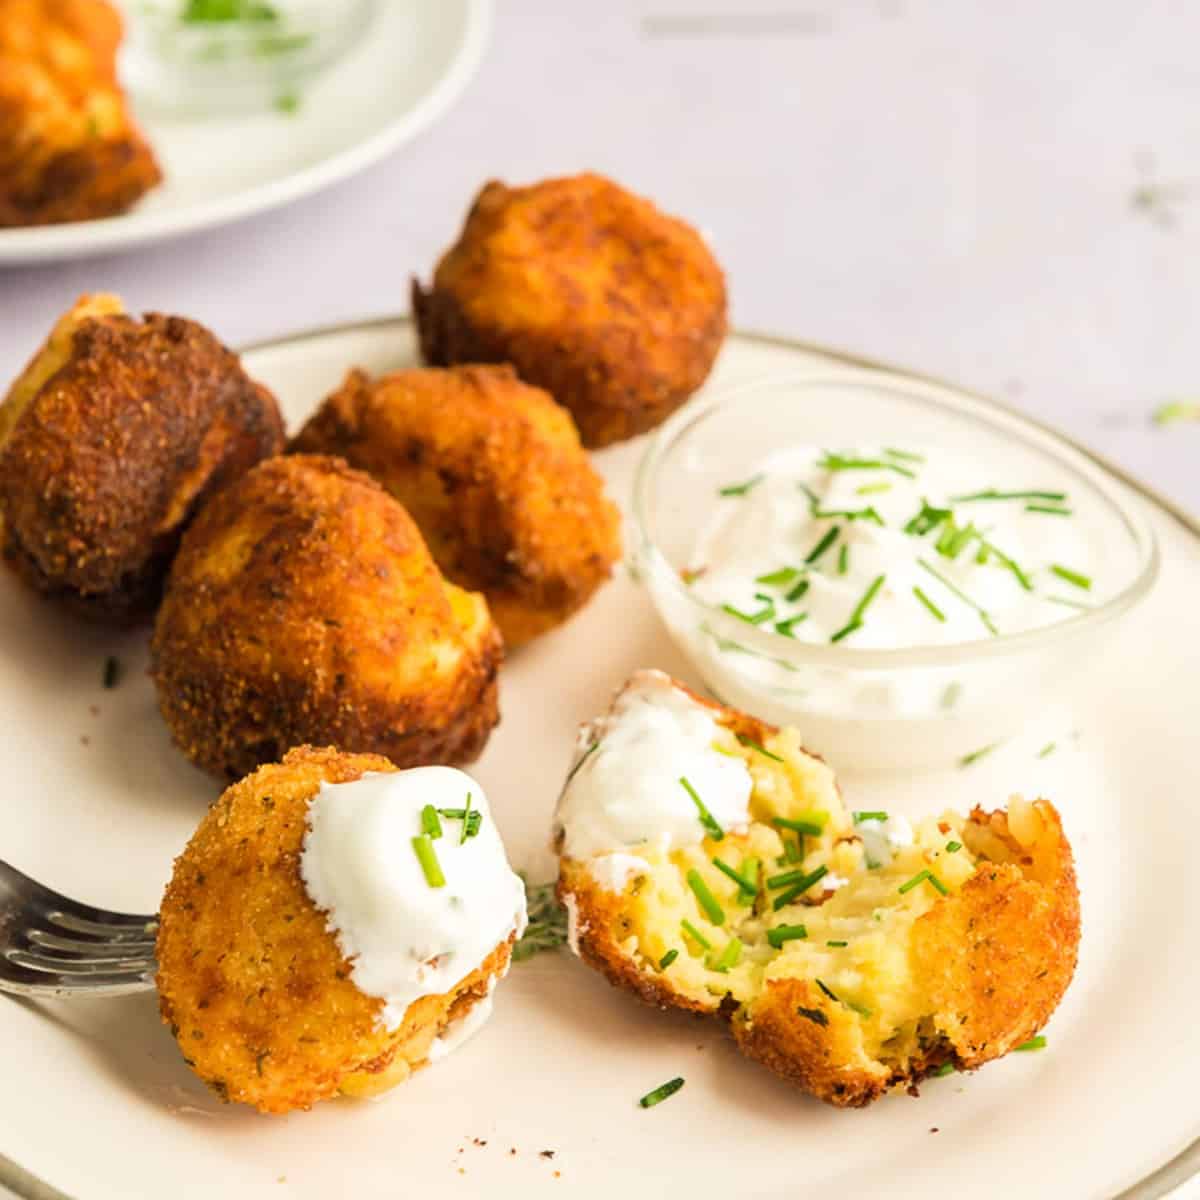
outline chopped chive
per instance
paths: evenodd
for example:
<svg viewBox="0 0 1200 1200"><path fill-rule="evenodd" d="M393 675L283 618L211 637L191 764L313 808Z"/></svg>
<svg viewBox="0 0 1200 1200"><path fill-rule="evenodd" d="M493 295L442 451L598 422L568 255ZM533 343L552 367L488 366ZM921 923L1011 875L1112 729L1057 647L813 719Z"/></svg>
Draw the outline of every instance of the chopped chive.
<svg viewBox="0 0 1200 1200"><path fill-rule="evenodd" d="M799 1006L796 1011L800 1015L820 1026L828 1026L829 1022L825 1013L819 1009L811 1009L803 1006Z"/></svg>
<svg viewBox="0 0 1200 1200"><path fill-rule="evenodd" d="M1151 420L1157 425L1166 426L1183 421L1200 419L1200 404L1184 400L1178 400L1162 404L1153 411Z"/></svg>
<svg viewBox="0 0 1200 1200"><path fill-rule="evenodd" d="M838 572L841 576L847 574L849 563L849 543L843 542L839 549L838 564Z"/></svg>
<svg viewBox="0 0 1200 1200"><path fill-rule="evenodd" d="M760 473L741 483L728 485L718 489L718 494L723 497L744 496L762 481L764 475Z"/></svg>
<svg viewBox="0 0 1200 1200"><path fill-rule="evenodd" d="M1036 1035L1025 1042L1015 1047L1014 1050L1019 1051L1030 1051L1042 1049L1047 1045L1047 1038L1043 1035Z"/></svg>
<svg viewBox="0 0 1200 1200"><path fill-rule="evenodd" d="M884 447L883 450L886 455L908 461L923 463L926 461L925 456L920 454L889 447Z"/></svg>
<svg viewBox="0 0 1200 1200"><path fill-rule="evenodd" d="M955 1065L951 1060L943 1063L933 1070L932 1075L935 1077L943 1077L955 1072L957 1069Z"/></svg>
<svg viewBox="0 0 1200 1200"><path fill-rule="evenodd" d="M725 913L707 885L696 869L692 868L687 873L686 879L700 906L712 924L718 926L724 925L725 919Z"/></svg>
<svg viewBox="0 0 1200 1200"><path fill-rule="evenodd" d="M686 918L680 921L681 929L697 943L703 950L711 950L711 944L705 936Z"/></svg>
<svg viewBox="0 0 1200 1200"><path fill-rule="evenodd" d="M726 603L721 606L723 611L736 618L752 625L759 625L775 616L774 603L769 601L759 612L752 614L747 613L730 604Z"/></svg>
<svg viewBox="0 0 1200 1200"><path fill-rule="evenodd" d="M757 882L750 879L743 875L736 869L719 858L715 858L711 861L715 867L736 883L741 891L752 896L757 893Z"/></svg>
<svg viewBox="0 0 1200 1200"><path fill-rule="evenodd" d="M945 710L953 708L961 695L962 689L962 684L958 681L952 681L946 688L942 696L940 703L941 707Z"/></svg>
<svg viewBox="0 0 1200 1200"><path fill-rule="evenodd" d="M600 739L594 739L590 743L581 756L571 769L565 782L568 785L590 757L598 748L600 744ZM444 809L442 815L450 815Z"/></svg>
<svg viewBox="0 0 1200 1200"><path fill-rule="evenodd" d="M821 469L833 471L871 469L876 470L890 470L911 479L917 477L915 472L897 463L879 459L860 458L826 451L816 465Z"/></svg>
<svg viewBox="0 0 1200 1200"><path fill-rule="evenodd" d="M800 573L799 569L794 567L784 567L769 573L761 575L755 578L755 583L771 586L785 586L793 582Z"/></svg>
<svg viewBox="0 0 1200 1200"><path fill-rule="evenodd" d="M805 563L810 565L815 563L835 541L840 532L840 527L835 525L827 531L805 558Z"/></svg>
<svg viewBox="0 0 1200 1200"><path fill-rule="evenodd" d="M660 1103L676 1093L684 1086L684 1077L675 1077L640 1098L638 1104L643 1108L650 1108Z"/></svg>
<svg viewBox="0 0 1200 1200"><path fill-rule="evenodd" d="M422 832L432 838L440 838L443 831L437 811L432 804L424 806L421 812L421 822Z"/></svg>
<svg viewBox="0 0 1200 1200"><path fill-rule="evenodd" d="M782 763L784 760L779 756L767 750L759 743L742 734L736 734L737 741L743 746L754 750L771 760Z"/></svg>
<svg viewBox="0 0 1200 1200"><path fill-rule="evenodd" d="M1019 584L1025 591L1033 591L1033 586L1027 572L1014 560L989 541L981 540L982 544L988 549L989 553L997 558L1001 564L1011 571Z"/></svg>
<svg viewBox="0 0 1200 1200"><path fill-rule="evenodd" d="M978 501L1003 500L1046 500L1060 503L1066 501L1067 497L1066 493L1061 492L1032 490L1028 491L999 491L995 489L989 489L979 492L951 497L952 503L962 503Z"/></svg>
<svg viewBox="0 0 1200 1200"><path fill-rule="evenodd" d="M710 969L720 973L725 973L737 965L741 957L743 945L738 938L733 937L726 945L719 956L710 965Z"/></svg>
<svg viewBox="0 0 1200 1200"><path fill-rule="evenodd" d="M114 656L109 655L105 660L102 679L102 685L105 690L113 690L119 682L122 674L122 667L120 661Z"/></svg>
<svg viewBox="0 0 1200 1200"><path fill-rule="evenodd" d="M965 755L960 758L959 763L959 767L966 767L971 765L988 755L998 747L998 742L980 748Z"/></svg>
<svg viewBox="0 0 1200 1200"><path fill-rule="evenodd" d="M821 979L817 978L815 981L820 989L827 997L835 1002L840 1002L837 996Z"/></svg>
<svg viewBox="0 0 1200 1200"><path fill-rule="evenodd" d="M1063 516L1072 516L1074 512L1070 508L1059 506L1040 504L1028 504L1024 507L1026 512Z"/></svg>
<svg viewBox="0 0 1200 1200"><path fill-rule="evenodd" d="M848 946L848 941L842 940L826 940L826 947L837 948L843 948Z"/></svg>
<svg viewBox="0 0 1200 1200"><path fill-rule="evenodd" d="M779 911L792 903L812 886L828 873L828 867L820 866L813 871L810 875L803 878L793 887L776 898L773 903L773 911Z"/></svg>
<svg viewBox="0 0 1200 1200"><path fill-rule="evenodd" d="M412 838L413 848L422 868L426 881L431 888L438 888L445 885L445 878L435 852L432 842L427 834L422 834Z"/></svg>
<svg viewBox="0 0 1200 1200"><path fill-rule="evenodd" d="M274 106L277 111L289 115L298 111L300 104L300 95L294 91L286 91L279 94L274 101Z"/></svg>
<svg viewBox="0 0 1200 1200"><path fill-rule="evenodd" d="M794 839L784 838L780 835L784 848L784 854L776 863L783 864L792 864L801 862L803 858L803 839L800 835Z"/></svg>
<svg viewBox="0 0 1200 1200"><path fill-rule="evenodd" d="M665 953L660 960L658 965L660 971L664 971L677 959L679 952L677 949L673 948Z"/></svg>
<svg viewBox="0 0 1200 1200"><path fill-rule="evenodd" d="M796 603L808 590L811 582L807 579L802 579L785 595L785 601L789 603Z"/></svg>
<svg viewBox="0 0 1200 1200"><path fill-rule="evenodd" d="M1055 563L1050 568L1051 572L1060 578L1083 590L1090 590L1093 582L1091 578Z"/></svg>
<svg viewBox="0 0 1200 1200"><path fill-rule="evenodd" d="M998 631L986 610L979 605L923 558L918 558L918 564L937 579L961 600L977 612L986 627L994 637L998 635Z"/></svg>
<svg viewBox="0 0 1200 1200"><path fill-rule="evenodd" d="M1046 744L1038 753L1037 758L1045 758L1055 751L1057 743L1052 741L1052 742Z"/></svg>
<svg viewBox="0 0 1200 1200"><path fill-rule="evenodd" d="M904 884L900 886L898 890L900 894L904 894L918 886L923 882L927 882L943 895L948 895L949 891L944 884L930 869L926 868L915 875Z"/></svg>
<svg viewBox="0 0 1200 1200"><path fill-rule="evenodd" d="M471 831L471 820L472 816L471 807L472 793L468 791L464 805L464 813L462 821L462 826L459 844L464 844L468 837L473 835ZM476 821L475 829L478 830L478 821Z"/></svg>
<svg viewBox="0 0 1200 1200"><path fill-rule="evenodd" d="M946 843L945 848L946 852L951 853L955 853L959 851L963 848L962 843L956 840L951 840Z"/></svg>
<svg viewBox="0 0 1200 1200"><path fill-rule="evenodd" d="M725 833L686 777L680 777L679 782L688 793L696 807L698 811L700 821L710 838L715 841L723 840Z"/></svg>
<svg viewBox="0 0 1200 1200"><path fill-rule="evenodd" d="M791 818L777 817L772 819L772 825L787 829L809 836L818 837L822 834L827 818L827 814L814 811L803 814L800 818Z"/></svg>
<svg viewBox="0 0 1200 1200"><path fill-rule="evenodd" d="M886 822L889 818L887 811L877 810L869 811L852 811L852 819L855 824L861 823L867 821L873 821Z"/></svg>
<svg viewBox="0 0 1200 1200"><path fill-rule="evenodd" d="M852 1001L846 1000L840 1001L849 1009L853 1011L865 1019L869 1019L872 1015L872 1010L867 1007Z"/></svg>
<svg viewBox="0 0 1200 1200"><path fill-rule="evenodd" d="M866 495L886 492L891 490L893 485L888 481L882 481L880 482L872 483L861 485L855 489L855 493L859 495Z"/></svg>
<svg viewBox="0 0 1200 1200"><path fill-rule="evenodd" d="M861 627L863 616L883 585L886 579L886 574L880 574L872 582L852 612L849 620L845 626L831 637L831 642L835 643Z"/></svg>
<svg viewBox="0 0 1200 1200"><path fill-rule="evenodd" d="M798 883L804 883L807 887L818 881L828 873L828 866L819 866L809 873L798 869L768 877L766 881L768 888L773 889L785 888Z"/></svg>
<svg viewBox="0 0 1200 1200"><path fill-rule="evenodd" d="M920 537L928 533L944 521L952 517L951 509L931 506L926 499L922 499L922 508L903 528L904 533Z"/></svg>
<svg viewBox="0 0 1200 1200"><path fill-rule="evenodd" d="M787 637L795 637L792 631L794 626L806 620L809 613L803 613L783 621L777 622L774 627L775 631L780 634Z"/></svg>
<svg viewBox="0 0 1200 1200"><path fill-rule="evenodd" d="M934 617L937 620L944 623L946 619L945 615L919 586L914 585L912 589L915 596Z"/></svg>
<svg viewBox="0 0 1200 1200"><path fill-rule="evenodd" d="M778 950L788 941L806 939L808 935L806 926L801 924L793 925L780 925L768 930L767 937L769 944Z"/></svg>
<svg viewBox="0 0 1200 1200"><path fill-rule="evenodd" d="M752 898L757 895L761 873L761 863L757 857L747 856L742 861L738 869L740 874L748 881L753 884Z"/></svg>

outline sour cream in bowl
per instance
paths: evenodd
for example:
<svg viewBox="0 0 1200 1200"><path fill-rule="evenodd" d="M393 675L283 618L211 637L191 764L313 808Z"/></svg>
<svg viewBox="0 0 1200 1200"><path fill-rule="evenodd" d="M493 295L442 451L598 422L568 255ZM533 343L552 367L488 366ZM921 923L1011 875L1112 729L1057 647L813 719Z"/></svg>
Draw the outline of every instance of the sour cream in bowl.
<svg viewBox="0 0 1200 1200"><path fill-rule="evenodd" d="M807 743L847 770L943 765L1008 736L1083 680L1086 667L1153 583L1158 569L1157 545L1133 497L1064 442L1017 416L952 389L885 372L844 369L827 374L768 380L690 405L659 429L640 466L634 497L636 567L670 634L717 697L772 722L800 726Z"/></svg>

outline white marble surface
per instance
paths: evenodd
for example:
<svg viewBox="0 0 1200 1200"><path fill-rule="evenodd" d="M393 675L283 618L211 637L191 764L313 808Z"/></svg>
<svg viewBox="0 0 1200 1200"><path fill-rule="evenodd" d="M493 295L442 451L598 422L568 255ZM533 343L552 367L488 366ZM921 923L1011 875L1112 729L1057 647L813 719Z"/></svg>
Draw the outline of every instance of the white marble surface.
<svg viewBox="0 0 1200 1200"><path fill-rule="evenodd" d="M427 273L481 181L494 175L515 182L590 167L610 174L706 230L729 274L737 325L840 346L928 371L1011 400L1121 462L1194 511L1200 511L1200 423L1157 429L1149 414L1166 399L1200 396L1200 63L1200 6L1181 0L1016 0L988 5L960 0L762 0L608 0L604 3L499 0L491 48L478 78L442 124L367 173L305 202L244 224L129 255L0 272L0 375L13 374L59 310L85 289L117 289L133 307L176 311L206 321L230 344L406 308L409 273Z"/></svg>

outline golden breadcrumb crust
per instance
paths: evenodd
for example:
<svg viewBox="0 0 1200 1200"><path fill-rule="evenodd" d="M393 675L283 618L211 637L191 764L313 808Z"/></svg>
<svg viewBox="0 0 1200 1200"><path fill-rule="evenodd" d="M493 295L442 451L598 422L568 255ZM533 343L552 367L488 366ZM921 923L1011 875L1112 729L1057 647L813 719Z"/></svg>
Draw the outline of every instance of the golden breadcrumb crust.
<svg viewBox="0 0 1200 1200"><path fill-rule="evenodd" d="M475 200L458 241L441 258L428 291L414 279L411 294L423 353L428 363L511 362L524 380L544 388L571 411L586 447L600 447L652 429L684 402L706 379L727 330L724 275L702 238L690 226L597 174L584 174L512 189L495 180L486 184Z"/></svg>
<svg viewBox="0 0 1200 1200"><path fill-rule="evenodd" d="M117 296L83 296L60 320L0 404L0 500L4 555L28 583L86 617L112 623L134 623L150 618L159 599L164 577L184 529L208 497L261 459L280 452L284 442L283 422L272 394L245 374L238 359L201 325L184 318L151 313L140 320L125 314Z"/></svg>
<svg viewBox="0 0 1200 1200"><path fill-rule="evenodd" d="M150 653L160 708L177 744L193 762L217 775L234 779L304 743L336 745L348 751L383 753L398 766L465 763L477 758L498 718L496 679L503 648L483 598L445 583L410 516L376 482L335 458L298 455L267 460L212 500L185 535L158 616Z"/></svg>
<svg viewBox="0 0 1200 1200"><path fill-rule="evenodd" d="M423 997L410 1006L399 1028L389 1032L379 1021L384 1001L363 994L350 979L351 968L326 926L327 914L313 906L298 870L309 803L323 782L342 783L396 768L384 757L302 747L228 788L203 819L175 866L162 902L157 947L159 1006L189 1065L222 1099L245 1103L270 1114L302 1109L341 1092L364 1096L398 1083L426 1062L432 1041L481 1000L508 966L512 939L502 943L450 993Z"/></svg>
<svg viewBox="0 0 1200 1200"><path fill-rule="evenodd" d="M129 113L116 76L116 56L123 29L116 9L105 0L0 0L0 227L81 221L123 213L162 179L154 155Z"/></svg>
<svg viewBox="0 0 1200 1200"><path fill-rule="evenodd" d="M418 525L438 565L453 583L482 593L510 649L554 627L581 608L607 578L620 555L620 517L581 445L570 415L543 390L523 384L509 365L399 371L373 380L353 370L292 441L293 451L339 455L373 477L403 504Z"/></svg>
<svg viewBox="0 0 1200 1200"><path fill-rule="evenodd" d="M688 912L718 946L735 931L759 962L724 975L702 970L709 961L675 928L656 928L651 917L655 900L682 890L676 878L688 864L720 856L735 866L749 852L760 852L769 824L755 799L748 834L728 832L720 842L707 840L695 856L681 861L648 854L647 872L614 891L599 882L588 861L561 857L558 894L571 915L573 943L580 957L616 986L660 1007L718 1016L727 1021L742 1052L835 1107L862 1107L895 1087L910 1088L945 1064L970 1070L1003 1055L1038 1032L1055 1010L1074 974L1080 931L1080 911L1072 854L1057 812L1048 801L1014 802L1008 814L975 808L967 818L927 822L937 849L921 851L914 864L927 863L951 883L946 896L926 885L906 890L900 918L873 908L881 885L893 894L912 872L913 860L888 882L888 872L858 868L840 891L812 892L773 915L769 891L743 925L711 930L696 912ZM822 941L827 934L871 936L871 917L877 917L892 960L878 966L854 959L847 978L860 984L853 996L820 986L821 969L810 974L810 961L833 963L847 941ZM767 726L692 695L723 725L792 764L796 746ZM877 889L858 920L820 932L821 913L852 903L855 890ZM788 942L779 954L764 949L766 927L806 922L809 940ZM835 813L826 849L843 857L855 840L847 813ZM757 791L763 776L783 771L753 749L745 749ZM910 1015L899 1027L877 1027L880 1016L897 1010ZM677 962L663 970L660 955L674 942ZM826 791L825 804L838 808L834 794ZM729 913L736 912L736 900L722 900ZM708 878L715 893L721 874Z"/></svg>

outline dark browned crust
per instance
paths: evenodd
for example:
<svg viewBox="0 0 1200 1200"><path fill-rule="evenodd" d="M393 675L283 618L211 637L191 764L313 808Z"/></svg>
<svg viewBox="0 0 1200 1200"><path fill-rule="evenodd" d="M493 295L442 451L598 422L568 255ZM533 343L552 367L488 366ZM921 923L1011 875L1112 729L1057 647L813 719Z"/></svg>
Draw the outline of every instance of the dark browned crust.
<svg viewBox="0 0 1200 1200"><path fill-rule="evenodd" d="M503 646L482 599L446 585L406 511L374 481L337 459L298 455L266 461L214 498L188 531L173 567L152 640L152 670L164 718L177 744L194 763L221 777L235 778L303 743L334 744L348 751L382 753L398 766L466 763L477 757L498 720L497 676Z"/></svg>
<svg viewBox="0 0 1200 1200"><path fill-rule="evenodd" d="M125 314L83 319L73 333L68 360L41 385L0 447L0 510L3 514L5 558L29 584L84 617L107 623L134 624L151 617L160 597L164 578L183 531L207 498L264 457L281 452L284 440L283 423L273 396L244 373L238 359L203 326L183 318L151 313L140 321Z"/></svg>
<svg viewBox="0 0 1200 1200"><path fill-rule="evenodd" d="M293 451L339 455L380 482L413 516L440 568L454 584L483 592L508 647L519 645L560 624L583 606L609 575L620 554L620 518L580 443L570 416L545 391L522 383L506 365L402 370L373 380L353 370L290 444Z"/></svg>
<svg viewBox="0 0 1200 1200"><path fill-rule="evenodd" d="M312 904L298 871L308 804L322 782L347 783L367 772L395 770L386 758L302 747L229 788L209 810L178 860L163 899L157 945L157 981L162 1019L170 1027L189 1066L223 1099L246 1103L270 1114L308 1108L363 1076L378 1075L400 1064L424 1066L431 1041L487 994L492 981L507 969L513 939L503 942L449 994L424 997L410 1006L399 1028L391 1033L377 1024L383 1001L362 994L350 978L351 967L326 927L327 915Z"/></svg>
<svg viewBox="0 0 1200 1200"><path fill-rule="evenodd" d="M724 275L701 237L690 226L596 174L585 174L513 189L495 181L487 183L474 201L459 239L440 260L428 290L414 278L410 294L423 356L431 365L510 361L524 380L545 388L572 412L586 447L600 447L652 429L683 403L706 379L727 330Z"/></svg>
<svg viewBox="0 0 1200 1200"><path fill-rule="evenodd" d="M163 178L153 153L129 114L116 77L116 55L123 31L116 10L104 0L0 0L0 227L43 225L113 216L124 212Z"/></svg>

